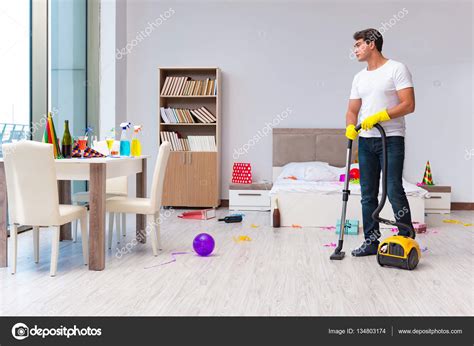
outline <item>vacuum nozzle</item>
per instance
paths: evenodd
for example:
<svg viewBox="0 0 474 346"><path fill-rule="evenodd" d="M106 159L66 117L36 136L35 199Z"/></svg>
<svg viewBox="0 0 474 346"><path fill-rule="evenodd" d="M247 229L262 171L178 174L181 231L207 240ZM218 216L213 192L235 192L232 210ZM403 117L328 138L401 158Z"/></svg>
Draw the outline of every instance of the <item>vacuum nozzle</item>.
<svg viewBox="0 0 474 346"><path fill-rule="evenodd" d="M343 251L341 251L343 246L343 241L341 240L338 241L338 245L336 248L334 252L330 257L331 260L341 260L344 258L345 254L345 252Z"/></svg>
<svg viewBox="0 0 474 346"><path fill-rule="evenodd" d="M345 254L345 252L343 251L336 252L336 250L330 257L331 260L342 260L344 258Z"/></svg>

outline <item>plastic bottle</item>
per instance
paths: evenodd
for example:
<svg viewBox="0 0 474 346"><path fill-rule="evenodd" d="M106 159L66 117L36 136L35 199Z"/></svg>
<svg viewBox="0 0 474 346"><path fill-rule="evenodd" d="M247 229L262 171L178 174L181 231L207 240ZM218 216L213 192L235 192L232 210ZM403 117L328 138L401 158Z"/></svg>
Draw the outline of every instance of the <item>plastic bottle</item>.
<svg viewBox="0 0 474 346"><path fill-rule="evenodd" d="M120 124L120 125L122 129L120 141L120 156L130 156L130 142L127 137L127 129L130 128L131 124L130 122L125 122Z"/></svg>
<svg viewBox="0 0 474 346"><path fill-rule="evenodd" d="M136 125L138 126L134 126L134 131L132 140L131 145L131 156L133 157L137 157L141 156L141 143L139 139L139 133L141 132L142 126L140 125Z"/></svg>

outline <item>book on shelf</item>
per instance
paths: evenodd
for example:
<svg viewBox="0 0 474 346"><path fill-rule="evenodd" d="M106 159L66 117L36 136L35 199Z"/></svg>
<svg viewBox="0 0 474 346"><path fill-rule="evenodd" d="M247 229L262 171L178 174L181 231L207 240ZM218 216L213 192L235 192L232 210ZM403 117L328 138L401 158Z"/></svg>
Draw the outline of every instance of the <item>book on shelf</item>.
<svg viewBox="0 0 474 346"><path fill-rule="evenodd" d="M217 80L208 78L201 80L191 80L190 77L166 77L161 92L161 96L213 96L217 95Z"/></svg>
<svg viewBox="0 0 474 346"><path fill-rule="evenodd" d="M160 107L160 112L163 122L168 124L173 123L216 123L216 116L211 113L207 108L203 106L198 109L192 109L170 108Z"/></svg>
<svg viewBox="0 0 474 346"><path fill-rule="evenodd" d="M215 136L202 136L204 135L188 136L187 138L183 138L178 132L168 131L161 131L160 136L161 142L166 141L170 142L172 151L195 151L216 152L217 150L215 139Z"/></svg>

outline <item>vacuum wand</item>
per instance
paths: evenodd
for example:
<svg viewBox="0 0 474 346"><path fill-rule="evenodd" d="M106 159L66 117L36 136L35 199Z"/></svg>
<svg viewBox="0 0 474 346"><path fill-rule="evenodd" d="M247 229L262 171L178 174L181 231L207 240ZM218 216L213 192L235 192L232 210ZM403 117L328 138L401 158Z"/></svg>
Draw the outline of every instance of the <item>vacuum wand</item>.
<svg viewBox="0 0 474 346"><path fill-rule="evenodd" d="M350 180L350 170L352 151L353 140L349 139L347 144L346 161L346 167L344 183L344 187L342 197L342 209L340 225L338 243L333 254L330 257L331 260L341 260L345 257L345 252L341 251L343 247L344 235L345 231L346 217L347 203L349 198L350 192L349 186ZM355 127L356 132L362 128L360 124Z"/></svg>

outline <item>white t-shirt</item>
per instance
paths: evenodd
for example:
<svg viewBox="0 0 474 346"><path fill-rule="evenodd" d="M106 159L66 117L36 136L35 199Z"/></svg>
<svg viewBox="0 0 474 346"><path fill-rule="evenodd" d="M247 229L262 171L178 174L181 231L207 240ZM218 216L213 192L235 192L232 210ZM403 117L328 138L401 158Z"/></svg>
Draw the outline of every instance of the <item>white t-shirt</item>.
<svg viewBox="0 0 474 346"><path fill-rule="evenodd" d="M369 72L366 68L356 74L353 80L350 99L361 99L362 103L359 115L359 123L367 117L384 109L388 109L393 107L400 103L397 93L397 91L409 87L413 87L412 77L407 67L402 63L392 60L388 60L382 66ZM405 123L404 116L380 123L386 131L387 136L405 136ZM379 131L375 128L368 131L361 130L360 137L380 137Z"/></svg>

